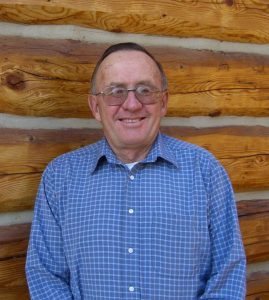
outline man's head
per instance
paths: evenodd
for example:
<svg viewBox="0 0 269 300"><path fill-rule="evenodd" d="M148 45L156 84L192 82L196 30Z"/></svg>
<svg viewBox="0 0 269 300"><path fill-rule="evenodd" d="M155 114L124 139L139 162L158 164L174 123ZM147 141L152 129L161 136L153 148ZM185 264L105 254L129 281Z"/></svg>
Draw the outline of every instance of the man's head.
<svg viewBox="0 0 269 300"><path fill-rule="evenodd" d="M129 42L125 43L121 43L113 45L106 49L102 55L99 59L96 65L93 73L91 79L91 93L93 94L97 93L96 88L96 75L98 71L101 64L106 57L115 52L120 51L131 51L131 50L135 51L139 51L144 53L150 57L155 63L160 72L162 80L162 88L163 90L167 90L168 86L167 79L161 64L154 58L154 56L143 47L138 44Z"/></svg>
<svg viewBox="0 0 269 300"><path fill-rule="evenodd" d="M102 56L97 64L91 80L92 84L92 94L89 98L89 104L95 118L102 123L105 136L113 150L120 159L124 160L122 153L130 153L133 158L138 160L143 159L158 134L161 118L165 115L167 108L167 102L168 98L166 77L160 64L156 61L154 57L142 47L133 43L121 43L113 46L107 49Z"/></svg>

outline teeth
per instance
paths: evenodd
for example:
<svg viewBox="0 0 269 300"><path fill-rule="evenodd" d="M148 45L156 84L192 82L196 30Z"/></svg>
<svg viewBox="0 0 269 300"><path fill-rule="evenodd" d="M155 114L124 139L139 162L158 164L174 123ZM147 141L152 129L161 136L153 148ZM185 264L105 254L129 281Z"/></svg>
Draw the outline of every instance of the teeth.
<svg viewBox="0 0 269 300"><path fill-rule="evenodd" d="M140 121L140 119L123 119L124 122L129 123L135 123Z"/></svg>

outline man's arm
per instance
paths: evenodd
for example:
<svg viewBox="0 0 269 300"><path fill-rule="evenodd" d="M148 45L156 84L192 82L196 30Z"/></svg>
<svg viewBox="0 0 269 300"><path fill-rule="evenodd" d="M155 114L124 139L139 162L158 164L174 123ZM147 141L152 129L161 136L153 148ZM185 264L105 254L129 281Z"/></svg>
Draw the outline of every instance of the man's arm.
<svg viewBox="0 0 269 300"><path fill-rule="evenodd" d="M246 271L246 260L240 232L237 214L232 187L228 178L223 168L217 164L212 171L211 176L211 181L209 185L210 193L210 200L208 209L209 227L211 242L212 266L211 271L204 294L199 299L201 300L216 299L226 299L241 300L245 299Z"/></svg>
<svg viewBox="0 0 269 300"><path fill-rule="evenodd" d="M58 218L57 205L57 194L55 190L54 172L51 167L48 167L43 176L39 189L35 205L35 209L27 255L26 268L26 272L29 289L31 295L31 299L38 300L36 299L44 300L48 299L53 300L59 299L63 300L73 299L69 284L69 269L64 255L61 229Z"/></svg>

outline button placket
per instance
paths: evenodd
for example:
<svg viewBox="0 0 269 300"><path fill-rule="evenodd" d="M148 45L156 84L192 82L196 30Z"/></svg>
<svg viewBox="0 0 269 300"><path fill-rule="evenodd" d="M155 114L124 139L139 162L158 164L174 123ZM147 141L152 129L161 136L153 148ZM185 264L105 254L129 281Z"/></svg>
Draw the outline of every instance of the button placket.
<svg viewBox="0 0 269 300"><path fill-rule="evenodd" d="M136 227L135 208L131 206L136 203L135 202L135 197L133 198L134 194L133 194L132 190L135 189L135 180L136 176L133 173L129 172L128 177L129 185L128 189L129 191L128 195L129 193L128 201L130 205L127 206L127 220L129 236L126 241L127 241L127 248L125 251L127 252L127 256L126 258L128 262L128 265L133 265L133 266L132 268L131 266L129 271L133 273L133 280L130 278L129 284L127 288L130 294L131 292L134 296L137 292L138 278L138 270L136 264L136 257L135 252L134 237L133 235L136 230L135 229Z"/></svg>

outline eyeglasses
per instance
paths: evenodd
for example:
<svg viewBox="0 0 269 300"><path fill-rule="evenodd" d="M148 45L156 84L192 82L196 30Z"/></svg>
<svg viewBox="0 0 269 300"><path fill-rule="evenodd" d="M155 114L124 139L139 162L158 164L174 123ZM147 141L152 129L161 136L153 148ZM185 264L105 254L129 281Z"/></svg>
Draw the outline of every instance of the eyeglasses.
<svg viewBox="0 0 269 300"><path fill-rule="evenodd" d="M105 89L104 91L94 94L95 96L102 95L104 102L109 106L119 106L123 104L127 98L130 91L134 92L136 97L142 105L143 104L152 104L157 103L160 99L162 95L166 90L159 90L153 87L148 86L144 85L139 85L136 87L131 89L127 89L123 87L116 86L112 86Z"/></svg>

